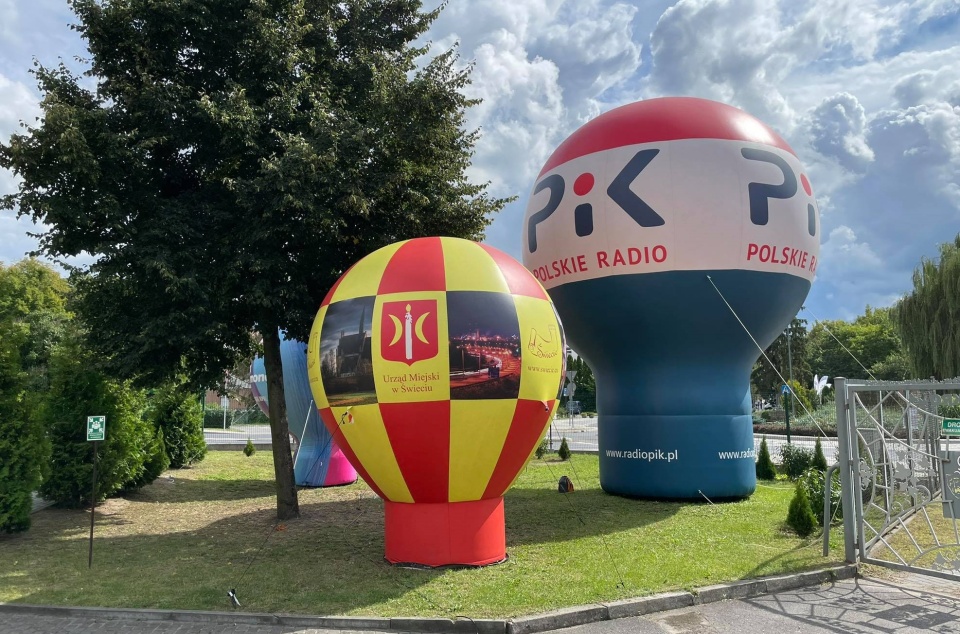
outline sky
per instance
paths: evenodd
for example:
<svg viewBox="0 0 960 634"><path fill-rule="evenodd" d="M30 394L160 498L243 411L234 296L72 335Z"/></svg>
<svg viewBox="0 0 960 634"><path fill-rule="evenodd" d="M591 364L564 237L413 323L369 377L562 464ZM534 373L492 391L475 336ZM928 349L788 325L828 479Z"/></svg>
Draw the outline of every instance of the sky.
<svg viewBox="0 0 960 634"><path fill-rule="evenodd" d="M545 160L565 137L597 115L628 102L664 96L694 96L721 101L746 110L778 131L793 148L811 176L821 211L821 255L817 276L800 317L807 319L853 319L869 306L887 307L912 288L912 272L923 258L936 258L939 245L960 233L960 0L897 1L791 0L682 0L678 2L587 0L451 0L425 38L437 53L458 45L462 62L474 65L468 94L483 101L468 112L468 128L482 130L469 176L475 181L488 182L493 195L518 197L493 219L486 241L520 259L521 226L530 191ZM0 0L0 138L7 139L21 121L35 122L40 97L29 71L35 58L48 67L62 61L74 70L84 68L75 58L86 55L85 45L68 26L73 18L64 0ZM37 229L7 210L0 213L0 261L11 263L37 245L26 233ZM17 187L13 174L0 170L0 194Z"/></svg>

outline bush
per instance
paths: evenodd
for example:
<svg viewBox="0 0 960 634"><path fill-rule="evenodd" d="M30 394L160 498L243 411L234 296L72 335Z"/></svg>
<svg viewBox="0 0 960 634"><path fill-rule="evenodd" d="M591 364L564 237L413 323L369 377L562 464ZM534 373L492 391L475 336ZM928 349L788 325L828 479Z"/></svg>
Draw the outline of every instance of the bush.
<svg viewBox="0 0 960 634"><path fill-rule="evenodd" d="M157 427L153 439L146 449L146 459L144 463L144 470L141 475L125 485L122 490L126 491L137 490L151 483L165 471L170 467L170 460L167 454L165 446L163 430Z"/></svg>
<svg viewBox="0 0 960 634"><path fill-rule="evenodd" d="M256 452L256 448L251 439L249 437L243 451L244 455L248 457L252 456Z"/></svg>
<svg viewBox="0 0 960 634"><path fill-rule="evenodd" d="M944 397L939 406L939 416L946 418L960 418L960 398L954 395L949 395Z"/></svg>
<svg viewBox="0 0 960 634"><path fill-rule="evenodd" d="M198 399L181 384L172 384L160 389L154 397L152 417L157 428L162 429L165 447L171 468L181 468L201 461L205 456L207 449L202 426L203 415Z"/></svg>
<svg viewBox="0 0 960 634"><path fill-rule="evenodd" d="M790 479L795 480L801 476L811 465L813 457L813 452L804 448L791 444L786 444L781 447L782 467L784 471Z"/></svg>
<svg viewBox="0 0 960 634"><path fill-rule="evenodd" d="M760 418L766 422L785 422L785 411L782 409L773 409L771 410L765 410L760 413Z"/></svg>
<svg viewBox="0 0 960 634"><path fill-rule="evenodd" d="M535 455L537 459L542 459L544 455L548 452L549 446L546 438L542 438L535 451Z"/></svg>
<svg viewBox="0 0 960 634"><path fill-rule="evenodd" d="M763 436L760 445L757 457L756 470L756 478L763 480L774 480L776 477L776 470L769 451L765 436Z"/></svg>
<svg viewBox="0 0 960 634"><path fill-rule="evenodd" d="M824 472L829 468L823 450L820 436L817 436L816 439L813 454L811 461L811 466L819 471Z"/></svg>
<svg viewBox="0 0 960 634"><path fill-rule="evenodd" d="M568 460L571 456L571 451L567 443L567 438L563 437L560 446L558 450L558 455L560 459L564 461Z"/></svg>
<svg viewBox="0 0 960 634"><path fill-rule="evenodd" d="M805 490L810 503L811 509L815 516L819 525L823 525L823 502L824 498L826 473L815 468L809 468L801 477L798 482ZM841 486L838 472L834 472L831 478L830 507L831 521L842 518L841 499Z"/></svg>
<svg viewBox="0 0 960 634"><path fill-rule="evenodd" d="M224 409L214 406L207 406L203 411L203 428L224 429ZM232 426L235 416L234 410L226 409L226 428L228 429Z"/></svg>
<svg viewBox="0 0 960 634"><path fill-rule="evenodd" d="M801 482L798 482L795 488L795 494L790 503L786 522L790 528L796 532L800 537L806 537L812 533L817 527L816 518L811 510L810 501L806 489Z"/></svg>
<svg viewBox="0 0 960 634"><path fill-rule="evenodd" d="M30 525L30 515L32 508L32 493L40 483L42 467L45 463L48 449L41 427L33 417L29 416L25 402L25 383L26 373L22 372L19 353L15 340L9 334L11 329L1 329L0 334L0 531L11 533L27 530Z"/></svg>
<svg viewBox="0 0 960 634"><path fill-rule="evenodd" d="M155 439L155 432L142 415L145 409L145 399L142 392L134 390L127 383L110 380L95 369L95 361L76 337L58 348L51 358L48 399L42 415L52 446L49 471L39 489L42 496L65 507L80 507L90 504L92 469L92 443L86 441L86 416L103 414L106 418L106 434L98 449L98 499L102 500L128 487L143 481L148 457L148 448Z"/></svg>

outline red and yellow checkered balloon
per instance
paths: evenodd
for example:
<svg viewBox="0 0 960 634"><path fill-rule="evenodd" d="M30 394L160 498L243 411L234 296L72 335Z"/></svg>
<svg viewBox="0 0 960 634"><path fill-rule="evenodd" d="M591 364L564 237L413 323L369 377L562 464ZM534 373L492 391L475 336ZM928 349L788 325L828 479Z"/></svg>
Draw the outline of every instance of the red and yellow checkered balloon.
<svg viewBox="0 0 960 634"><path fill-rule="evenodd" d="M386 501L387 558L392 561L411 561L411 555L429 565L490 562L461 560L479 556L476 547L459 553L421 553L408 543L391 553L391 524L417 526L447 522L449 529L468 530L472 520L499 514L502 535L502 497L537 446L557 404L564 374L565 342L553 305L539 282L518 261L488 246L456 238L420 238L391 245L366 256L341 277L322 304L312 329L308 349L308 368L312 391L325 423L365 481ZM482 559L494 557L483 548Z"/></svg>

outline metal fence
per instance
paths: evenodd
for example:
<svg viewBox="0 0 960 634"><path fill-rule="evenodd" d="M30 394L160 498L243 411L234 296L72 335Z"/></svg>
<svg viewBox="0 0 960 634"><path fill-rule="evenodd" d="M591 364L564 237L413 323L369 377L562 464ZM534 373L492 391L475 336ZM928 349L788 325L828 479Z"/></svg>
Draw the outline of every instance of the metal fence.
<svg viewBox="0 0 960 634"><path fill-rule="evenodd" d="M559 448L562 439L566 437L570 450L577 452L598 452L597 418L583 416L557 417L548 428L545 437L552 452ZM272 442L269 424L247 424L239 423L222 429L214 428L204 428L207 444L211 446L245 444L249 438L256 445L268 445ZM769 435L765 436L773 462L781 464L781 448L788 443L785 435ZM836 438L822 438L821 442L828 462L834 463L838 451ZM812 451L815 443L815 437L792 435L791 444L808 449ZM754 446L758 451L762 436L755 433Z"/></svg>
<svg viewBox="0 0 960 634"><path fill-rule="evenodd" d="M240 424L234 424L224 428L204 428L204 434L208 446L244 444L249 440L258 445L271 444L271 431L269 425L263 424Z"/></svg>

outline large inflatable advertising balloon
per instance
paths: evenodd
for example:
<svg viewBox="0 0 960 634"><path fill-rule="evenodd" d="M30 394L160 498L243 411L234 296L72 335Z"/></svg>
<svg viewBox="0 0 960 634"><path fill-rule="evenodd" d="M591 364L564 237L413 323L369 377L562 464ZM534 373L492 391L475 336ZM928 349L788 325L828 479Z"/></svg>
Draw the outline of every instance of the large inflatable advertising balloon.
<svg viewBox="0 0 960 634"><path fill-rule="evenodd" d="M298 340L287 339L281 331L281 361L283 368L284 390L289 431L298 441L294 464L295 481L297 485L315 487L336 486L356 482L357 473L322 422L311 393L307 370L306 352L307 346ZM255 357L251 369L250 386L255 400L263 413L269 416L265 371L263 357Z"/></svg>
<svg viewBox="0 0 960 634"><path fill-rule="evenodd" d="M669 498L744 497L755 490L750 385L751 369L762 348L774 341L800 309L814 278L819 250L819 212L808 177L791 147L774 131L744 111L719 103L693 98L663 98L635 103L612 110L585 124L559 146L545 164L535 184L524 221L523 261L550 292L573 346L596 372L601 485L607 492L634 497Z"/></svg>
<svg viewBox="0 0 960 634"><path fill-rule="evenodd" d="M455 238L421 238L389 245L363 258L341 277L320 307L309 339L308 364L311 387L325 423L366 482L385 500L385 557L391 563L486 565L506 558L503 495L528 460L543 436L557 401L565 360L564 337L554 309L543 287L519 262L488 246Z"/></svg>

